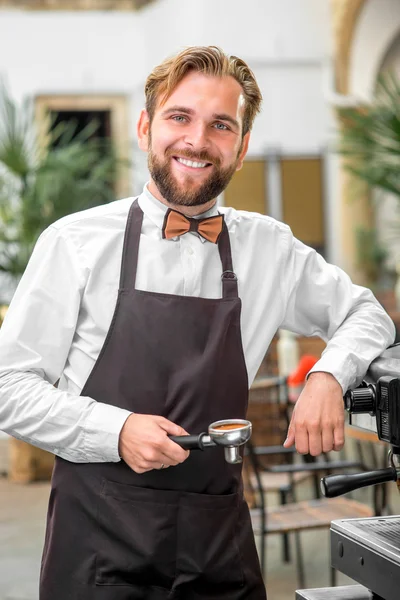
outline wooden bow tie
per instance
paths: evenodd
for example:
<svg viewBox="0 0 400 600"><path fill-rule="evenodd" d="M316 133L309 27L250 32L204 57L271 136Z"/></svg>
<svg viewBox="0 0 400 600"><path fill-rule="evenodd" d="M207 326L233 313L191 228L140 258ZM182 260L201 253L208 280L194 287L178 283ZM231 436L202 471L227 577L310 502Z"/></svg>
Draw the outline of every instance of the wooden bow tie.
<svg viewBox="0 0 400 600"><path fill-rule="evenodd" d="M181 213L172 209L168 209L166 213L162 230L162 237L165 239L170 239L177 236L180 236L190 231L199 233L202 237L211 242L217 243L222 230L223 222L223 215L219 215L201 219L188 218Z"/></svg>

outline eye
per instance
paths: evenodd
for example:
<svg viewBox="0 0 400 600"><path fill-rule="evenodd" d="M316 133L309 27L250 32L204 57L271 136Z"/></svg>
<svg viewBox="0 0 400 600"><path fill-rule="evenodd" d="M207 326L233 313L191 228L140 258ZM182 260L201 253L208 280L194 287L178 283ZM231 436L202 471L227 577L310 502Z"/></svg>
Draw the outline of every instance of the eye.
<svg viewBox="0 0 400 600"><path fill-rule="evenodd" d="M179 123L186 121L186 117L182 115L174 115L170 118L175 121Z"/></svg>
<svg viewBox="0 0 400 600"><path fill-rule="evenodd" d="M221 122L218 122L214 124L214 127L219 130L224 131L230 130L229 129L229 127L225 124Z"/></svg>

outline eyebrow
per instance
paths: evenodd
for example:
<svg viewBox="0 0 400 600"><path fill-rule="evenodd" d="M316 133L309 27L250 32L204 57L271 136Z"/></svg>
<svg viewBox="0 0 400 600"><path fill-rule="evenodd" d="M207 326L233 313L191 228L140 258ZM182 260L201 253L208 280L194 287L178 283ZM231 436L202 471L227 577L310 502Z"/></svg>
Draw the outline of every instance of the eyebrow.
<svg viewBox="0 0 400 600"><path fill-rule="evenodd" d="M185 114L192 115L194 114L194 110L187 107L176 105L174 105L161 113L161 117L167 116L175 112L180 112Z"/></svg>
<svg viewBox="0 0 400 600"><path fill-rule="evenodd" d="M167 109L161 113L161 117L165 117L175 112L183 113L191 116L195 114L195 112L193 109L183 106L176 105ZM212 118L216 120L225 121L229 123L234 127L239 130L240 129L240 125L238 121L229 115L224 113L213 113Z"/></svg>

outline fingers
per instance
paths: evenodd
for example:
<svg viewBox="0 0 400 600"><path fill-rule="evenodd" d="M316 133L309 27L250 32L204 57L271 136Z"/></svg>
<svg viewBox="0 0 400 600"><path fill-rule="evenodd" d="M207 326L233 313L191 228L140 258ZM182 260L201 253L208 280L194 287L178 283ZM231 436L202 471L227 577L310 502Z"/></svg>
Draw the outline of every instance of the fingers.
<svg viewBox="0 0 400 600"><path fill-rule="evenodd" d="M344 443L344 418L343 395L342 389L338 382L331 374L322 372L311 373L294 409L287 439L283 446L288 447L294 444L298 453L305 454L309 453L313 456L317 456L323 452L328 452L332 450L340 450Z"/></svg>
<svg viewBox="0 0 400 600"><path fill-rule="evenodd" d="M180 436L189 435L183 428L163 417L158 417L158 423L160 426L168 435L163 441L162 452L167 462L162 461L170 466L174 466L184 461L189 456L189 452L183 449L180 445L173 441L168 437L169 435Z"/></svg>
<svg viewBox="0 0 400 600"><path fill-rule="evenodd" d="M291 420L291 422L288 429L287 437L283 445L286 448L292 447L295 442L295 432L294 427Z"/></svg>
<svg viewBox="0 0 400 600"><path fill-rule="evenodd" d="M343 418L343 423L339 423L337 427L335 428L334 433L334 438L333 449L336 451L340 451L344 446L345 441L344 432L344 420Z"/></svg>
<svg viewBox="0 0 400 600"><path fill-rule="evenodd" d="M322 442L321 447L322 445L322 452L329 452L333 450L334 448L334 430L332 427L328 426L323 429L322 430L321 440Z"/></svg>
<svg viewBox="0 0 400 600"><path fill-rule="evenodd" d="M287 448L295 445L297 452L301 454L307 454L309 451L309 437L307 428L304 423L301 423L298 419L296 413L296 407L293 412L291 421L289 426L287 438L283 445Z"/></svg>
<svg viewBox="0 0 400 600"><path fill-rule="evenodd" d="M120 433L119 448L121 458L137 473L142 473L154 469L160 469L162 464L166 467L178 465L188 458L190 453L169 439L168 435L186 435L186 430L162 417L153 415L131 414L126 421Z"/></svg>
<svg viewBox="0 0 400 600"><path fill-rule="evenodd" d="M294 444L298 453L303 454L309 454L313 456L319 456L322 452L326 453L333 450L338 451L342 449L344 445L344 425L339 423L334 429L330 424L324 426L317 423L297 423L292 426L284 445L286 448Z"/></svg>
<svg viewBox="0 0 400 600"><path fill-rule="evenodd" d="M163 433L162 437L159 441L145 444L137 453L137 461L136 465L139 470L135 469L138 472L145 472L154 469L160 469L162 463L165 467L176 466L186 460L189 456L189 452L185 450L171 440Z"/></svg>
<svg viewBox="0 0 400 600"><path fill-rule="evenodd" d="M134 470L138 472L144 472L156 469L160 469L162 464L164 467L172 467L181 464L189 456L189 452L185 451L176 444L171 441L172 446L177 446L178 452L176 452L174 447L172 452L163 452L162 446L149 446L142 449L140 454L137 457L136 465Z"/></svg>
<svg viewBox="0 0 400 600"><path fill-rule="evenodd" d="M158 423L163 430L169 435L173 435L177 436L188 435L188 433L180 426L174 423L163 417L159 416L156 417Z"/></svg>
<svg viewBox="0 0 400 600"><path fill-rule="evenodd" d="M137 465L136 472L143 473L154 470L162 470L171 467L175 466L180 463L173 464L169 464L166 456L163 460L161 456L160 460L154 461L142 461L144 462Z"/></svg>
<svg viewBox="0 0 400 600"><path fill-rule="evenodd" d="M299 454L305 454L309 453L309 436L307 427L305 423L301 423L296 417L295 413L293 413L292 421L290 426L291 438L293 441L291 445L295 444L296 449Z"/></svg>

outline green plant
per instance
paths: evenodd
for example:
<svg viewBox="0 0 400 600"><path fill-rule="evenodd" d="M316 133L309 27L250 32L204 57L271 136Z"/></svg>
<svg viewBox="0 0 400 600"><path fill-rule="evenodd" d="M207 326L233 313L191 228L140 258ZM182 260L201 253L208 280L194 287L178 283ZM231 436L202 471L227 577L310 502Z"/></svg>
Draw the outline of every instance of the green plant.
<svg viewBox="0 0 400 600"><path fill-rule="evenodd" d="M379 277L384 267L384 263L388 256L388 252L379 240L375 229L370 229L362 227L355 227L357 259L357 266L363 270L371 286L374 287L375 283L379 280Z"/></svg>
<svg viewBox="0 0 400 600"><path fill-rule="evenodd" d="M28 99L19 105L12 99L5 85L1 82L0 87L0 271L9 275L14 281L18 280L24 271L37 238L48 225L65 215L111 201L115 198L113 187L118 175L120 163L109 141L95 137L97 125L94 121L78 134L75 123L61 123L54 128L49 115L45 142L40 140L35 127L33 104Z"/></svg>
<svg viewBox="0 0 400 600"><path fill-rule="evenodd" d="M370 186L393 194L400 199L400 83L391 71L380 75L378 79L374 101L371 105L365 105L355 108L346 108L340 109L340 115L345 125L342 130L339 151L343 156L351 159L345 162L345 168Z"/></svg>
<svg viewBox="0 0 400 600"><path fill-rule="evenodd" d="M344 168L355 176L355 183L364 182L370 190L376 190L381 193L374 193L374 202L377 209L381 200L389 193L399 201L398 206L400 210L400 83L392 72L385 72L379 76L374 99L371 104L350 108L342 108L339 112L343 125L340 139L339 152L345 158ZM363 269L372 285L376 283L385 268L385 261L388 255L382 241L378 241L375 229L364 229L356 228L356 242L358 250L358 263ZM394 228L397 216L393 215L390 227ZM398 225L395 234L398 238Z"/></svg>

